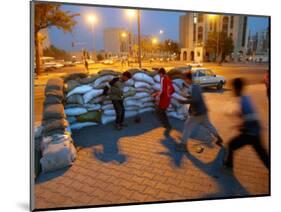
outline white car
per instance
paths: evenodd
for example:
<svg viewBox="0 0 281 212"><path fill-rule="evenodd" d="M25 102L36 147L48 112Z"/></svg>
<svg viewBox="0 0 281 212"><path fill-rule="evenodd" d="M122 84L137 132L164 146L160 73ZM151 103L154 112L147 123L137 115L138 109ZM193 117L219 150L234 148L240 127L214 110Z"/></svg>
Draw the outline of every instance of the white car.
<svg viewBox="0 0 281 212"><path fill-rule="evenodd" d="M113 60L109 59L106 59L102 61L102 64L108 65L112 65L114 63Z"/></svg>
<svg viewBox="0 0 281 212"><path fill-rule="evenodd" d="M226 79L222 76L216 75L211 69L205 68L193 68L192 71L193 78L194 82L199 84L202 87L211 87L215 86L218 90L221 90L225 84L226 83Z"/></svg>
<svg viewBox="0 0 281 212"><path fill-rule="evenodd" d="M188 66L195 67L202 67L203 65L203 63L199 62L191 62L193 63L189 63L185 64Z"/></svg>

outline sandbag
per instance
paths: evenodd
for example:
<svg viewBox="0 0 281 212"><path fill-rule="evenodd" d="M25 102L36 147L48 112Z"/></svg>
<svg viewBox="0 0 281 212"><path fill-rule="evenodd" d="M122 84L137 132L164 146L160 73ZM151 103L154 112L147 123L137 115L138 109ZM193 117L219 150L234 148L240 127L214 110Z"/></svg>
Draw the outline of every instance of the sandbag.
<svg viewBox="0 0 281 212"><path fill-rule="evenodd" d="M64 95L63 90L49 90L45 92L45 96L48 97L49 96L53 96L57 98L61 101L64 99Z"/></svg>
<svg viewBox="0 0 281 212"><path fill-rule="evenodd" d="M77 107L75 108L68 108L65 110L65 114L68 116L77 116L88 112L86 108L82 107Z"/></svg>
<svg viewBox="0 0 281 212"><path fill-rule="evenodd" d="M83 128L86 127L98 125L97 123L93 122L78 122L76 123L75 123L71 125L70 126L71 130L78 130Z"/></svg>
<svg viewBox="0 0 281 212"><path fill-rule="evenodd" d="M150 96L150 94L146 92L139 92L138 94L137 92L135 96L138 98L142 98Z"/></svg>
<svg viewBox="0 0 281 212"><path fill-rule="evenodd" d="M113 70L107 69L102 69L104 70L100 70L98 73L99 76L108 75L112 75L117 76L121 73L119 73Z"/></svg>
<svg viewBox="0 0 281 212"><path fill-rule="evenodd" d="M102 76L96 79L92 85L96 88L100 86L102 84L110 81L114 78L116 78L116 76L112 75L106 75Z"/></svg>
<svg viewBox="0 0 281 212"><path fill-rule="evenodd" d="M75 94L83 94L93 89L92 88L90 85L81 85L77 87L70 91L67 95L67 97L68 97Z"/></svg>
<svg viewBox="0 0 281 212"><path fill-rule="evenodd" d="M51 105L47 105L44 107L43 118L45 120L52 119L56 119L65 118L65 113L64 108L62 104L53 104Z"/></svg>
<svg viewBox="0 0 281 212"><path fill-rule="evenodd" d="M136 82L132 79L130 79L126 81L125 84L127 86L131 86L131 88L134 84Z"/></svg>
<svg viewBox="0 0 281 212"><path fill-rule="evenodd" d="M160 75L158 74L156 74L153 78L155 82L160 83L161 79L160 80Z"/></svg>
<svg viewBox="0 0 281 212"><path fill-rule="evenodd" d="M134 117L138 115L138 111L128 111L126 112L125 113L125 118L127 118Z"/></svg>
<svg viewBox="0 0 281 212"><path fill-rule="evenodd" d="M48 121L44 126L43 132L44 136L45 134L50 132L56 130L62 129L63 130L68 126L68 122L63 118L61 119L57 119L50 121Z"/></svg>
<svg viewBox="0 0 281 212"><path fill-rule="evenodd" d="M134 86L136 87L134 88L142 88L151 89L152 87L149 83L138 81L137 81Z"/></svg>
<svg viewBox="0 0 281 212"><path fill-rule="evenodd" d="M58 128L60 129L49 130L51 131L46 132L45 131L43 135L46 136L61 135L65 134L66 132L67 131L63 128Z"/></svg>
<svg viewBox="0 0 281 212"><path fill-rule="evenodd" d="M148 83L152 85L154 84L154 79L152 77L145 73L136 73L133 75L133 79L137 81L142 81Z"/></svg>
<svg viewBox="0 0 281 212"><path fill-rule="evenodd" d="M106 105L102 105L101 109L104 110L110 109L114 109L114 108L113 104L104 104Z"/></svg>
<svg viewBox="0 0 281 212"><path fill-rule="evenodd" d="M141 104L141 108L142 106L143 108L146 107L154 107L155 105L155 103L153 102L145 102Z"/></svg>
<svg viewBox="0 0 281 212"><path fill-rule="evenodd" d="M45 90L45 94L49 92L50 91L57 90L62 91L63 89L64 83L62 79L60 78L52 78L48 80L46 84Z"/></svg>
<svg viewBox="0 0 281 212"><path fill-rule="evenodd" d="M41 125L34 128L34 135L35 139L38 138L40 138L42 136L43 130L44 127Z"/></svg>
<svg viewBox="0 0 281 212"><path fill-rule="evenodd" d="M154 87L152 87L149 89L145 88L140 87L142 88L137 88L135 89L137 93L140 92L146 92L150 94L151 94L155 91L152 89L151 89L152 88Z"/></svg>
<svg viewBox="0 0 281 212"><path fill-rule="evenodd" d="M111 109L112 110L108 109L106 110L105 110L102 112L106 115L111 116L115 116L116 114L115 110Z"/></svg>
<svg viewBox="0 0 281 212"><path fill-rule="evenodd" d="M173 79L172 82L173 84L177 84L175 85L179 87L177 88L183 89L181 88L185 87L185 83L184 80L180 79Z"/></svg>
<svg viewBox="0 0 281 212"><path fill-rule="evenodd" d="M138 109L140 110L138 112L139 114L152 111L155 111L155 108L153 107L147 107L145 108Z"/></svg>
<svg viewBox="0 0 281 212"><path fill-rule="evenodd" d="M92 75L84 78L82 78L78 80L80 82L78 83L85 84L89 84L95 81L99 76L97 75Z"/></svg>
<svg viewBox="0 0 281 212"><path fill-rule="evenodd" d="M73 161L76 157L76 153L75 148L74 148L72 143L70 143L69 146L63 146L63 147L56 145L49 145L48 150L45 154L40 160L40 162L42 169L43 172L47 172L52 171L72 165Z"/></svg>
<svg viewBox="0 0 281 212"><path fill-rule="evenodd" d="M88 112L84 114L77 116L77 118L76 118L78 122L95 122L99 123L101 121L101 117L102 113L101 111L91 111L89 112Z"/></svg>
<svg viewBox="0 0 281 212"><path fill-rule="evenodd" d="M125 100L124 103L125 107L134 106L140 107L141 105L141 103L139 101L135 100Z"/></svg>
<svg viewBox="0 0 281 212"><path fill-rule="evenodd" d="M174 99L181 101L185 101L188 99L180 95L176 92L175 91L172 95L172 98L176 98Z"/></svg>
<svg viewBox="0 0 281 212"><path fill-rule="evenodd" d="M80 72L82 73L75 73L69 74L64 77L64 82L66 83L70 80L78 80L82 78L85 78L89 75L85 73Z"/></svg>
<svg viewBox="0 0 281 212"><path fill-rule="evenodd" d="M148 97L140 98L139 100L141 103L154 101L154 98L151 96L146 96Z"/></svg>
<svg viewBox="0 0 281 212"><path fill-rule="evenodd" d="M62 98L58 98L58 97L53 95L49 95L47 96L46 96L44 101L44 105L55 104L61 104L62 102Z"/></svg>
<svg viewBox="0 0 281 212"><path fill-rule="evenodd" d="M157 91L160 91L161 90L161 86L160 83L156 83L153 85L153 89Z"/></svg>
<svg viewBox="0 0 281 212"><path fill-rule="evenodd" d="M109 99L109 97L107 96L97 96L99 97L95 97L88 102L89 104L93 104L100 103L104 101Z"/></svg>
<svg viewBox="0 0 281 212"><path fill-rule="evenodd" d="M135 106L127 106L129 107L125 107L125 111L136 111L140 108L139 107Z"/></svg>
<svg viewBox="0 0 281 212"><path fill-rule="evenodd" d="M69 96L66 101L67 104L78 104L82 105L84 102L83 97L79 94L74 94L70 96Z"/></svg>
<svg viewBox="0 0 281 212"><path fill-rule="evenodd" d="M59 144L63 143L68 142L71 140L70 136L65 134L61 134L59 135L54 135L42 137L44 138L42 140L41 143L40 147L42 153L43 152L48 148L48 145L53 144Z"/></svg>
<svg viewBox="0 0 281 212"><path fill-rule="evenodd" d="M75 88L81 84L76 80L70 80L66 82L65 85L65 90L67 93L74 89Z"/></svg>
<svg viewBox="0 0 281 212"><path fill-rule="evenodd" d="M183 115L179 115L177 112L173 111L174 112L167 112L167 115L174 118L181 120L185 120L185 117Z"/></svg>
<svg viewBox="0 0 281 212"><path fill-rule="evenodd" d="M106 124L112 122L114 122L116 120L116 116L111 116L103 114L102 117L101 122L103 123L101 124Z"/></svg>
<svg viewBox="0 0 281 212"><path fill-rule="evenodd" d="M71 124L75 122L76 122L76 117L74 116L67 116L67 120L69 124Z"/></svg>
<svg viewBox="0 0 281 212"><path fill-rule="evenodd" d="M71 108L84 107L83 105L79 104L67 104L63 107L65 107L65 110Z"/></svg>
<svg viewBox="0 0 281 212"><path fill-rule="evenodd" d="M88 103L92 98L100 96L102 93L103 95L103 89L91 89L91 90L84 94L83 97L85 103Z"/></svg>
<svg viewBox="0 0 281 212"><path fill-rule="evenodd" d="M99 104L91 104L87 103L89 104L84 104L84 107L89 111L93 111L100 110L101 109L101 105Z"/></svg>

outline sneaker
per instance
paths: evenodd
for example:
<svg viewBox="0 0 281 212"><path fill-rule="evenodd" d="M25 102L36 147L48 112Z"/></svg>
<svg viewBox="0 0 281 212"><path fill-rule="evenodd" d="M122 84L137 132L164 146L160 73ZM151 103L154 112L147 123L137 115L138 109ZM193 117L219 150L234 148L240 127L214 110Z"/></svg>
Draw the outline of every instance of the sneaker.
<svg viewBox="0 0 281 212"><path fill-rule="evenodd" d="M177 143L175 150L179 152L187 152L186 145L182 143L178 144Z"/></svg>

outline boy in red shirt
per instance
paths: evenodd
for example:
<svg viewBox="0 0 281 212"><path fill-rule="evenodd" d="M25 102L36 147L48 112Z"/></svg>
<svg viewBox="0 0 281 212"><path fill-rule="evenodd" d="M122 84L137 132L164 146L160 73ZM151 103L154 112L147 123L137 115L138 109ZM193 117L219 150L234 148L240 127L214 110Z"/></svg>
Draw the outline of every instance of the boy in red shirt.
<svg viewBox="0 0 281 212"><path fill-rule="evenodd" d="M158 100L156 106L156 112L159 119L162 124L165 128L166 129L165 133L169 134L170 130L171 130L171 126L167 116L166 111L170 104L172 93L173 95L174 89L174 88L171 80L167 74L164 68L160 68L158 72L160 76L160 82L161 86L160 91L153 94L152 96L157 98L155 99Z"/></svg>

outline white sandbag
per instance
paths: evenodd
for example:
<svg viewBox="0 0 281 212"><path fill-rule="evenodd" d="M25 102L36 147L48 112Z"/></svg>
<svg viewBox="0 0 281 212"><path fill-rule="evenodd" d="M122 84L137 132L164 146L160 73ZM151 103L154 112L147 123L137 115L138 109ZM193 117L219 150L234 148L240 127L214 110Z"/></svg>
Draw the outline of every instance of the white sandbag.
<svg viewBox="0 0 281 212"><path fill-rule="evenodd" d="M68 116L67 119L68 123L71 124L75 122L76 122L76 117L74 116Z"/></svg>
<svg viewBox="0 0 281 212"><path fill-rule="evenodd" d="M161 87L160 83L156 83L153 85L153 89L157 91L160 91Z"/></svg>
<svg viewBox="0 0 281 212"><path fill-rule="evenodd" d="M136 111L129 111L125 112L125 118L128 118L133 117L138 115L138 111L134 110Z"/></svg>
<svg viewBox="0 0 281 212"><path fill-rule="evenodd" d="M125 111L136 111L140 108L139 107L135 106L127 106L129 107L125 107Z"/></svg>
<svg viewBox="0 0 281 212"><path fill-rule="evenodd" d="M141 81L146 82L152 85L154 84L154 79L150 76L144 73L142 73L138 72L140 73L136 73L133 75L133 79L137 81Z"/></svg>
<svg viewBox="0 0 281 212"><path fill-rule="evenodd" d="M184 104L185 105L181 105L181 107L178 107L176 111L178 113L176 114L182 115L186 117L188 114L189 106Z"/></svg>
<svg viewBox="0 0 281 212"><path fill-rule="evenodd" d="M108 110L105 110L102 112L106 115L111 116L115 116L116 114L115 110L111 109L106 109Z"/></svg>
<svg viewBox="0 0 281 212"><path fill-rule="evenodd" d="M73 150L73 147L70 146L73 144L71 144L67 146L63 146L56 144L52 144L50 145L49 145L47 151L46 149L45 154L40 160L40 165L41 163L42 170L44 173L47 172L52 171L72 165L73 161L76 157L76 151Z"/></svg>
<svg viewBox="0 0 281 212"><path fill-rule="evenodd" d="M138 100L139 98L140 97L136 96L136 93L135 95L126 97L125 98L124 100Z"/></svg>
<svg viewBox="0 0 281 212"><path fill-rule="evenodd" d="M135 88L136 92L146 92L151 94L155 91L152 89L154 87L150 87L150 89L145 88L141 87L139 88Z"/></svg>
<svg viewBox="0 0 281 212"><path fill-rule="evenodd" d="M144 102L144 104L143 102L141 106L142 108L147 107L154 107L155 105L155 103L153 102Z"/></svg>
<svg viewBox="0 0 281 212"><path fill-rule="evenodd" d="M180 107L182 104L180 104L178 100L174 98L171 98L171 104L176 107Z"/></svg>
<svg viewBox="0 0 281 212"><path fill-rule="evenodd" d="M172 112L167 112L167 115L174 118L182 120L185 120L185 117L181 115L177 114L178 113L174 111Z"/></svg>
<svg viewBox="0 0 281 212"><path fill-rule="evenodd" d="M92 104L100 103L104 101L108 100L108 96L97 96L99 97L95 97L88 102Z"/></svg>
<svg viewBox="0 0 281 212"><path fill-rule="evenodd" d="M173 84L175 84L181 89L185 86L185 82L181 79L174 79L172 80Z"/></svg>
<svg viewBox="0 0 281 212"><path fill-rule="evenodd" d="M140 92L135 95L135 96L140 99L141 98L147 97L151 95L150 94L146 92Z"/></svg>
<svg viewBox="0 0 281 212"><path fill-rule="evenodd" d="M93 86L94 88L99 89L104 89L106 87L110 87L109 82L106 82L102 83L97 86Z"/></svg>
<svg viewBox="0 0 281 212"><path fill-rule="evenodd" d="M104 115L103 113L101 120L102 124L106 124L112 122L116 120L116 116L112 116Z"/></svg>
<svg viewBox="0 0 281 212"><path fill-rule="evenodd" d="M91 104L87 103L89 104L84 104L84 105L88 111L92 111L99 110L101 109L101 105L99 104Z"/></svg>
<svg viewBox="0 0 281 212"><path fill-rule="evenodd" d="M140 114L143 113L153 111L156 109L152 107L145 107L147 108L143 108L139 109L138 113Z"/></svg>
<svg viewBox="0 0 281 212"><path fill-rule="evenodd" d="M114 108L113 104L104 104L106 105L102 105L101 109L103 110L114 109Z"/></svg>
<svg viewBox="0 0 281 212"><path fill-rule="evenodd" d="M125 107L134 106L140 107L141 105L141 103L139 101L135 100L125 100L124 103Z"/></svg>
<svg viewBox="0 0 281 212"><path fill-rule="evenodd" d="M153 78L155 82L160 83L160 75L158 74L153 77Z"/></svg>
<svg viewBox="0 0 281 212"><path fill-rule="evenodd" d="M112 101L110 100L105 100L104 102L103 100L103 105L112 104Z"/></svg>
<svg viewBox="0 0 281 212"><path fill-rule="evenodd" d="M102 83L103 84L106 83L110 81L117 76L111 75L105 75L103 76L102 76L96 79L93 84L94 87L100 87Z"/></svg>
<svg viewBox="0 0 281 212"><path fill-rule="evenodd" d="M81 129L85 127L99 125L95 122L77 122L71 125L70 126L71 130L77 130Z"/></svg>
<svg viewBox="0 0 281 212"><path fill-rule="evenodd" d="M69 108L65 109L65 114L68 116L77 116L88 112L86 108L82 107L77 107L75 108Z"/></svg>
<svg viewBox="0 0 281 212"><path fill-rule="evenodd" d="M130 91L135 90L135 88L131 86L125 86L123 89L124 94L125 93Z"/></svg>
<svg viewBox="0 0 281 212"><path fill-rule="evenodd" d="M154 101L154 98L151 96L146 96L148 97L140 98L139 100L141 103Z"/></svg>
<svg viewBox="0 0 281 212"><path fill-rule="evenodd" d="M74 94L83 94L93 89L92 88L90 85L82 85L80 86L79 86L70 91L67 95L67 97L68 97Z"/></svg>
<svg viewBox="0 0 281 212"><path fill-rule="evenodd" d="M53 144L59 144L67 142L71 141L70 140L70 139L69 135L65 134L60 134L62 135L56 135L43 137L40 144L40 148L42 152L44 152L46 148L47 150L48 145Z"/></svg>
<svg viewBox="0 0 281 212"><path fill-rule="evenodd" d="M176 92L175 91L172 95L172 97L176 99L177 100L181 101L185 101L188 99L180 95Z"/></svg>
<svg viewBox="0 0 281 212"><path fill-rule="evenodd" d="M175 83L173 83L173 85L175 92L179 93L180 95L183 91L183 90L179 88L179 86Z"/></svg>
<svg viewBox="0 0 281 212"><path fill-rule="evenodd" d="M151 89L152 87L149 83L138 81L137 81L134 86L136 87L134 88L142 88Z"/></svg>
<svg viewBox="0 0 281 212"><path fill-rule="evenodd" d="M132 79L130 79L126 81L125 84L127 86L131 86L131 88L134 84L136 82Z"/></svg>
<svg viewBox="0 0 281 212"><path fill-rule="evenodd" d="M97 97L101 95L102 95L103 91L103 89L93 89L89 91L83 95L84 102L87 103L92 99L95 97Z"/></svg>

